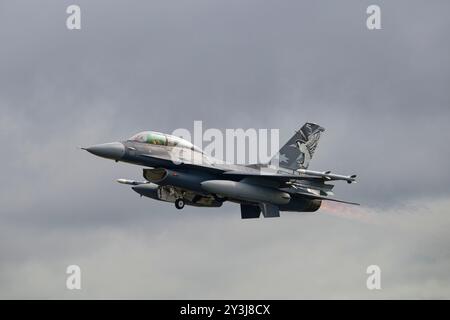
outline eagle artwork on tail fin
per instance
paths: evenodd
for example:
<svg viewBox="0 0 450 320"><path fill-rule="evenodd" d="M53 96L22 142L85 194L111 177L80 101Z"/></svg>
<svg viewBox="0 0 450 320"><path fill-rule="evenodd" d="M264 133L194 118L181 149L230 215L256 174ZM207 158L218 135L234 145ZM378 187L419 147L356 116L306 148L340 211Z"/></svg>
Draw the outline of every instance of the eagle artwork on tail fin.
<svg viewBox="0 0 450 320"><path fill-rule="evenodd" d="M283 146L275 157L273 158L279 160L279 167L291 170L306 169L314 153L321 135L325 128L313 123L307 123L301 127L289 141Z"/></svg>
<svg viewBox="0 0 450 320"><path fill-rule="evenodd" d="M298 149L300 150L300 154L296 161L302 169L306 169L314 153L319 141L321 133L324 129L316 125L312 124L308 123L299 130L299 132L301 139L296 140L296 144ZM311 126L314 125L315 127Z"/></svg>

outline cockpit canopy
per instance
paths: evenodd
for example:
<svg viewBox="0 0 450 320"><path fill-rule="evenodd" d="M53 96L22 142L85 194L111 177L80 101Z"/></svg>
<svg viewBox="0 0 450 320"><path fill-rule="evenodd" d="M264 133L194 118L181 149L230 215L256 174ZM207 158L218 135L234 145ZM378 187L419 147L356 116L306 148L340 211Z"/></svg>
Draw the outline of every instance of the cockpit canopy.
<svg viewBox="0 0 450 320"><path fill-rule="evenodd" d="M144 131L134 135L127 140L138 142L164 146L177 147L185 148L201 152L201 150L188 141L179 137L174 136L152 131Z"/></svg>

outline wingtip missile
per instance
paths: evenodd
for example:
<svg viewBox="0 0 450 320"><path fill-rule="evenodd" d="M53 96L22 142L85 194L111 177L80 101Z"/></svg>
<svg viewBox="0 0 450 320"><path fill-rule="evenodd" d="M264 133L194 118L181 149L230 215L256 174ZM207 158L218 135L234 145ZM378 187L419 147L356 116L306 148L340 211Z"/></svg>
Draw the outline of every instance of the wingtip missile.
<svg viewBox="0 0 450 320"><path fill-rule="evenodd" d="M325 180L329 181L336 180L343 180L350 184L351 183L356 183L355 179L356 179L357 175L345 176L346 175L333 174L332 175L331 170L323 171L324 172L315 171L304 169L298 169L297 172L308 175L320 177Z"/></svg>

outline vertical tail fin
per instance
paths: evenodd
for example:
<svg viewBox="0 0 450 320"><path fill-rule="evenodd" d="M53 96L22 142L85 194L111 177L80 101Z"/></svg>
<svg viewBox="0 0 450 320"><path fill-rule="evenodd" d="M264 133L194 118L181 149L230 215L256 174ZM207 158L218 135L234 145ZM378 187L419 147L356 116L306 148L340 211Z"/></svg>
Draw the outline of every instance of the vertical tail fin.
<svg viewBox="0 0 450 320"><path fill-rule="evenodd" d="M291 170L303 169L307 168L316 148L322 132L326 129L314 123L305 123L288 141L271 160L271 164L278 164L279 167Z"/></svg>

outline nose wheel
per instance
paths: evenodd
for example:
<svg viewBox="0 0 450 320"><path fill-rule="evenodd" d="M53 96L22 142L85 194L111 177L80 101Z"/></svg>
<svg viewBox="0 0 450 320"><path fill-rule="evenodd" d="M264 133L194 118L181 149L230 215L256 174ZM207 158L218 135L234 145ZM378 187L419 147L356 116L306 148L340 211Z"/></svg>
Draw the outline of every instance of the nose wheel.
<svg viewBox="0 0 450 320"><path fill-rule="evenodd" d="M179 198L175 200L175 207L178 209L183 209L183 208L185 205L185 200L183 198Z"/></svg>

